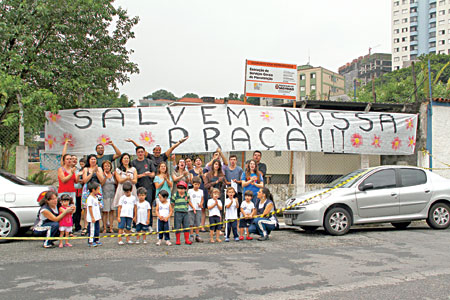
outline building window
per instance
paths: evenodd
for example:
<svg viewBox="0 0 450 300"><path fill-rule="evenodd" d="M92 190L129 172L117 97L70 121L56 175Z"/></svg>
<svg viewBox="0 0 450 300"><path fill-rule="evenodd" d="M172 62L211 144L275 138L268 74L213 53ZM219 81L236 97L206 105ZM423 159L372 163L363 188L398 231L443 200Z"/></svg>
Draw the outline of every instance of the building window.
<svg viewBox="0 0 450 300"><path fill-rule="evenodd" d="M437 23L440 25L444 25L445 24L445 20L441 20Z"/></svg>
<svg viewBox="0 0 450 300"><path fill-rule="evenodd" d="M434 12L432 13L430 13L430 19L436 18L436 13Z"/></svg>
<svg viewBox="0 0 450 300"><path fill-rule="evenodd" d="M402 61L407 61L408 60L408 56L407 55L403 55L405 56L402 56Z"/></svg>
<svg viewBox="0 0 450 300"><path fill-rule="evenodd" d="M411 4L416 3L416 0L410 0L410 2Z"/></svg>
<svg viewBox="0 0 450 300"><path fill-rule="evenodd" d="M401 29L403 30L402 31L403 33L408 32L408 28L406 27Z"/></svg>
<svg viewBox="0 0 450 300"><path fill-rule="evenodd" d="M399 14L399 10L395 11L394 10L393 15L396 16Z"/></svg>
<svg viewBox="0 0 450 300"><path fill-rule="evenodd" d="M394 29L394 34L399 34L400 30L398 29Z"/></svg>
<svg viewBox="0 0 450 300"><path fill-rule="evenodd" d="M304 74L300 74L300 80L306 80L306 75Z"/></svg>
<svg viewBox="0 0 450 300"><path fill-rule="evenodd" d="M400 68L401 67L398 66L394 67L394 70L399 70Z"/></svg>
<svg viewBox="0 0 450 300"><path fill-rule="evenodd" d="M416 13L417 11L417 7L412 8L410 9L410 13Z"/></svg>
<svg viewBox="0 0 450 300"><path fill-rule="evenodd" d="M400 58L398 57L394 57L394 62L396 62L400 61Z"/></svg>
<svg viewBox="0 0 450 300"><path fill-rule="evenodd" d="M430 32L429 35L430 38L435 38L436 36L436 32Z"/></svg>
<svg viewBox="0 0 450 300"><path fill-rule="evenodd" d="M416 32L417 30L417 26L414 26L410 27L410 32Z"/></svg>
<svg viewBox="0 0 450 300"><path fill-rule="evenodd" d="M402 37L402 42L406 42L407 41L407 37Z"/></svg>
<svg viewBox="0 0 450 300"><path fill-rule="evenodd" d="M412 60L416 60L417 59L417 55L411 55L410 58Z"/></svg>
<svg viewBox="0 0 450 300"><path fill-rule="evenodd" d="M316 77L316 73L311 73L310 76L311 79L315 79Z"/></svg>
<svg viewBox="0 0 450 300"><path fill-rule="evenodd" d="M440 16L445 15L445 10L440 10L438 15Z"/></svg>
<svg viewBox="0 0 450 300"><path fill-rule="evenodd" d="M397 19L398 20L394 20L393 24L395 25L399 24L399 20Z"/></svg>
<svg viewBox="0 0 450 300"><path fill-rule="evenodd" d="M429 7L431 9L436 8L436 3L434 2L435 3L431 3Z"/></svg>
<svg viewBox="0 0 450 300"><path fill-rule="evenodd" d="M411 36L410 39L410 41L417 41L418 37L417 39L417 36Z"/></svg>
<svg viewBox="0 0 450 300"><path fill-rule="evenodd" d="M436 22L432 22L432 24L431 22L429 27L431 28L435 28L436 26Z"/></svg>
<svg viewBox="0 0 450 300"><path fill-rule="evenodd" d="M300 91L304 92L306 89L304 86L301 86L300 89Z"/></svg>
<svg viewBox="0 0 450 300"><path fill-rule="evenodd" d="M394 4L394 6L399 6L399 1L395 1Z"/></svg>
<svg viewBox="0 0 450 300"><path fill-rule="evenodd" d="M436 47L436 42L430 42L429 45L430 48L432 48Z"/></svg>
<svg viewBox="0 0 450 300"><path fill-rule="evenodd" d="M407 0L402 0L402 4L407 4Z"/></svg>
<svg viewBox="0 0 450 300"><path fill-rule="evenodd" d="M440 2L439 0L439 6L445 5L445 0L441 0Z"/></svg>
<svg viewBox="0 0 450 300"><path fill-rule="evenodd" d="M410 46L410 50L412 51L417 50L417 46Z"/></svg>
<svg viewBox="0 0 450 300"><path fill-rule="evenodd" d="M439 49L438 54L445 54L445 50L440 50Z"/></svg>
<svg viewBox="0 0 450 300"><path fill-rule="evenodd" d="M402 46L402 51L407 51L408 49L407 45L406 47L405 45L403 48Z"/></svg>
<svg viewBox="0 0 450 300"><path fill-rule="evenodd" d="M402 23L407 23L408 22L408 18L403 18L402 21Z"/></svg>
<svg viewBox="0 0 450 300"><path fill-rule="evenodd" d="M400 39L399 41L399 38L395 38L394 41L394 43L399 43Z"/></svg>
<svg viewBox="0 0 450 300"><path fill-rule="evenodd" d="M417 22L418 18L416 15L415 17L411 17L410 20L410 22Z"/></svg>
<svg viewBox="0 0 450 300"><path fill-rule="evenodd" d="M441 40L437 43L440 45L444 45L445 44L445 40Z"/></svg>
<svg viewBox="0 0 450 300"><path fill-rule="evenodd" d="M316 90L316 85L311 85L310 88L312 90Z"/></svg>
<svg viewBox="0 0 450 300"><path fill-rule="evenodd" d="M445 35L445 30L440 30L439 33L439 35Z"/></svg>

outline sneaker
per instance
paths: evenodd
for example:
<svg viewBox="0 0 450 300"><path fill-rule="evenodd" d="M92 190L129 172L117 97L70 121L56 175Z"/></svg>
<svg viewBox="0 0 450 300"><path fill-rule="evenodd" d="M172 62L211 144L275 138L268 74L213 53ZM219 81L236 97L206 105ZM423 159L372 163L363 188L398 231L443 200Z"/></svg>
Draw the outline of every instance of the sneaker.
<svg viewBox="0 0 450 300"><path fill-rule="evenodd" d="M127 242L129 245L133 244L135 243L131 240Z"/></svg>
<svg viewBox="0 0 450 300"><path fill-rule="evenodd" d="M90 243L89 246L90 247L97 247L97 243L93 242L94 243Z"/></svg>
<svg viewBox="0 0 450 300"><path fill-rule="evenodd" d="M147 241L145 240L144 239L143 244L147 244Z"/></svg>
<svg viewBox="0 0 450 300"><path fill-rule="evenodd" d="M154 231L152 227L150 225L149 227L149 232L152 233Z"/></svg>
<svg viewBox="0 0 450 300"><path fill-rule="evenodd" d="M140 241L138 240L136 240L135 244L140 244Z"/></svg>
<svg viewBox="0 0 450 300"><path fill-rule="evenodd" d="M132 228L131 231L132 233L136 233L136 228Z"/></svg>
<svg viewBox="0 0 450 300"><path fill-rule="evenodd" d="M104 244L101 242L96 242L97 246L102 246Z"/></svg>
<svg viewBox="0 0 450 300"><path fill-rule="evenodd" d="M235 241L239 241L241 239L239 237L235 237L234 239Z"/></svg>
<svg viewBox="0 0 450 300"><path fill-rule="evenodd" d="M204 241L199 237L201 236L196 236L195 239L196 242L202 243Z"/></svg>
<svg viewBox="0 0 450 300"><path fill-rule="evenodd" d="M169 246L173 245L172 244L170 241L166 241L166 245Z"/></svg>
<svg viewBox="0 0 450 300"><path fill-rule="evenodd" d="M240 236L239 239L240 240L244 240L244 236Z"/></svg>
<svg viewBox="0 0 450 300"><path fill-rule="evenodd" d="M230 241L229 238L225 238L225 242L229 242Z"/></svg>
<svg viewBox="0 0 450 300"><path fill-rule="evenodd" d="M48 248L52 248L56 247L52 244L46 244L48 245L43 245L43 248L50 249Z"/></svg>
<svg viewBox="0 0 450 300"><path fill-rule="evenodd" d="M155 244L158 246L160 246L162 241L161 240L157 240L159 241Z"/></svg>
<svg viewBox="0 0 450 300"><path fill-rule="evenodd" d="M264 235L264 236L258 238L257 240L260 241L264 241L269 239L268 235Z"/></svg>
<svg viewBox="0 0 450 300"><path fill-rule="evenodd" d="M245 238L247 239L245 240L253 240L253 238L249 236Z"/></svg>
<svg viewBox="0 0 450 300"><path fill-rule="evenodd" d="M119 241L118 243L119 245L123 245L126 244L122 241Z"/></svg>

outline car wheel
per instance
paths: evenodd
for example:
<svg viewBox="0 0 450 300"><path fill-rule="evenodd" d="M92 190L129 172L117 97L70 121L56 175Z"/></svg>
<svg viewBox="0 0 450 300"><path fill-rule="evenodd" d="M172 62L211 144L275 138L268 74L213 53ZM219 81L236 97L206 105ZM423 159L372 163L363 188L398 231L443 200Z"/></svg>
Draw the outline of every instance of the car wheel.
<svg viewBox="0 0 450 300"><path fill-rule="evenodd" d="M405 229L412 223L410 222L398 222L394 223L390 223L397 229Z"/></svg>
<svg viewBox="0 0 450 300"><path fill-rule="evenodd" d="M324 228L327 233L331 235L342 235L346 234L349 230L351 226L351 218L350 213L345 209L340 207L331 208L327 213L325 217L324 224Z"/></svg>
<svg viewBox="0 0 450 300"><path fill-rule="evenodd" d="M431 208L427 219L427 223L431 228L436 229L445 229L449 227L450 225L450 209L448 205L444 203L435 203Z"/></svg>
<svg viewBox="0 0 450 300"><path fill-rule="evenodd" d="M318 228L318 226L299 226L305 231L311 233L317 230Z"/></svg>
<svg viewBox="0 0 450 300"><path fill-rule="evenodd" d="M0 211L0 237L11 237L16 235L18 231L18 224L16 220L10 213L2 211ZM6 240L0 240L0 242L4 242Z"/></svg>

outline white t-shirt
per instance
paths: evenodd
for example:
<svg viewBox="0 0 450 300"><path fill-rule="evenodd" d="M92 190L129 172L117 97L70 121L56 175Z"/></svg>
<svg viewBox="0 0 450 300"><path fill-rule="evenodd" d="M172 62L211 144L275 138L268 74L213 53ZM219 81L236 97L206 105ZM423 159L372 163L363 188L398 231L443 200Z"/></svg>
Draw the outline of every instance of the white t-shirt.
<svg viewBox="0 0 450 300"><path fill-rule="evenodd" d="M217 205L210 209L209 210L209 216L221 216L221 213ZM208 207L214 204L215 204L215 200L213 199L209 199L207 205ZM222 205L222 204L221 200L218 199L218 203L221 207Z"/></svg>
<svg viewBox="0 0 450 300"><path fill-rule="evenodd" d="M195 210L202 210L202 208L200 206L201 201L203 196L203 190L200 190L196 191L193 189L187 190L190 197L192 205L194 206ZM190 206L188 206L188 210L193 212L193 208Z"/></svg>
<svg viewBox="0 0 450 300"><path fill-rule="evenodd" d="M166 203L159 202L158 204L159 208L159 215L162 217L168 217L170 213L170 201L167 200Z"/></svg>
<svg viewBox="0 0 450 300"><path fill-rule="evenodd" d="M140 224L147 225L148 214L150 213L147 211L151 209L149 202L144 200L143 202L137 202L137 222L135 223Z"/></svg>
<svg viewBox="0 0 450 300"><path fill-rule="evenodd" d="M237 215L237 206L238 202L237 198L234 198L233 201L231 199L227 198L226 197L225 204L225 219L228 220L234 220L238 218ZM227 206L231 203L232 203L230 207L227 208Z"/></svg>
<svg viewBox="0 0 450 300"><path fill-rule="evenodd" d="M100 204L97 197L95 197L91 195L89 195L86 201L86 205L88 209L87 208L86 218L88 223L96 222L93 220L92 219L89 210L90 205L92 208L93 215L95 219L95 220L99 220L101 219Z"/></svg>
<svg viewBox="0 0 450 300"><path fill-rule="evenodd" d="M254 203L250 201L251 202L243 201L241 204L241 209L247 214L251 214L253 210L255 207ZM241 212L241 217L245 217L244 216Z"/></svg>
<svg viewBox="0 0 450 300"><path fill-rule="evenodd" d="M125 195L124 195L119 199L119 203L118 206L121 206L121 210L120 217L128 217L133 218L134 214L134 208L137 202L136 199L136 197L132 195L128 197Z"/></svg>

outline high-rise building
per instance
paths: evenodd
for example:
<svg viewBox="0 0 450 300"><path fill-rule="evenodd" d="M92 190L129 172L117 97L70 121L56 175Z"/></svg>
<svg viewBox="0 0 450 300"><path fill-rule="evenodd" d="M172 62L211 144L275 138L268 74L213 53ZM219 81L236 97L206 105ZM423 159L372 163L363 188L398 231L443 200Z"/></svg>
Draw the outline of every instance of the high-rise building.
<svg viewBox="0 0 450 300"><path fill-rule="evenodd" d="M429 53L444 54L450 54L450 0L392 0L392 69L397 70L408 65L420 55Z"/></svg>

